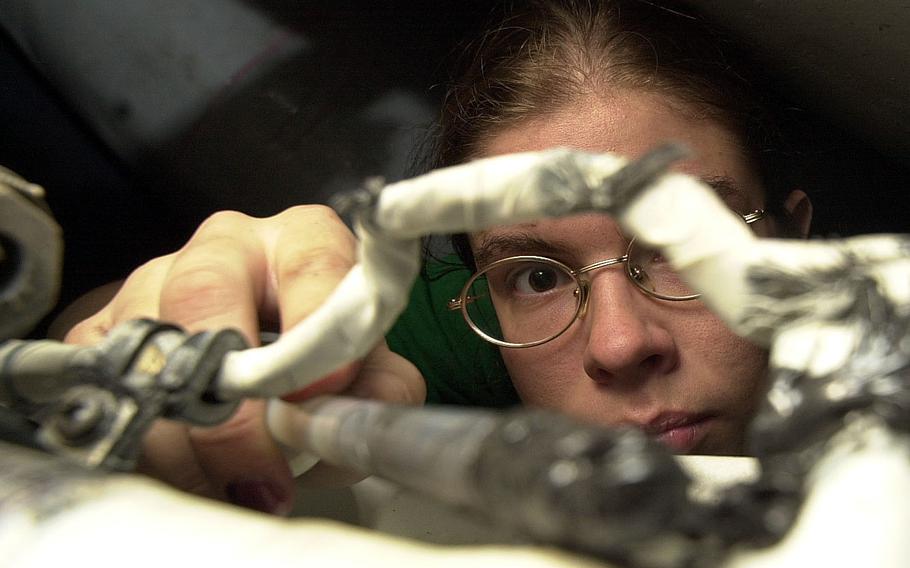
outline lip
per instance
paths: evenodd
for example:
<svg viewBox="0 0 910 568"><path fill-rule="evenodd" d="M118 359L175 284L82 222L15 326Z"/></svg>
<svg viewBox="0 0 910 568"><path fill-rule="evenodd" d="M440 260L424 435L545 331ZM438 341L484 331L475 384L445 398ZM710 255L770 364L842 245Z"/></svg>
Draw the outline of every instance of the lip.
<svg viewBox="0 0 910 568"><path fill-rule="evenodd" d="M699 414L683 412L663 412L652 419L645 424L639 425L645 433L653 437L677 454L688 454L696 448L707 434L710 423L713 417L708 414Z"/></svg>

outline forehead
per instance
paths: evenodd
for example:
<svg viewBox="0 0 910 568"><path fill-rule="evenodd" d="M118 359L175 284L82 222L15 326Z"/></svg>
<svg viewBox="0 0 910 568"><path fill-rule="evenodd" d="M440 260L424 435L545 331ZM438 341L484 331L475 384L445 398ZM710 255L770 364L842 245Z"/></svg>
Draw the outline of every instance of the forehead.
<svg viewBox="0 0 910 568"><path fill-rule="evenodd" d="M694 152L693 159L679 164L677 169L699 177L733 179L740 190L749 193L759 202L763 202L763 194L756 175L745 156L739 141L718 121L657 93L619 90L609 97L590 95L496 132L481 145L477 158L515 152L540 150L558 146L570 147L593 152L612 152L631 158L640 156L661 143L675 141L686 143Z"/></svg>

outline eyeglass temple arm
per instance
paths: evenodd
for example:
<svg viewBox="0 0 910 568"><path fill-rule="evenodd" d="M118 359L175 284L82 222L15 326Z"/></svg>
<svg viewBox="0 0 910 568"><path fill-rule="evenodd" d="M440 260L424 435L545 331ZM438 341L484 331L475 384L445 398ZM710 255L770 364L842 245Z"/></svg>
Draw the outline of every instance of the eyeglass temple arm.
<svg viewBox="0 0 910 568"><path fill-rule="evenodd" d="M462 298L455 298L449 299L446 306L448 310L453 311L457 311L461 309L463 305L469 304L474 302L480 298L480 296L469 296L469 295Z"/></svg>

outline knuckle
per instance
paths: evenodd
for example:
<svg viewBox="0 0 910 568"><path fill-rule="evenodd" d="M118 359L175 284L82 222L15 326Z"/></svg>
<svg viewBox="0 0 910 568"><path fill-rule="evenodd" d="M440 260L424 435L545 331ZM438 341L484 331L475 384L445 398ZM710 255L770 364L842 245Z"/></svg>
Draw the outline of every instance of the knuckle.
<svg viewBox="0 0 910 568"><path fill-rule="evenodd" d="M256 219L238 211L228 210L224 210L213 213L201 223L193 238L209 233L215 233L219 234L235 230L238 226L253 223Z"/></svg>
<svg viewBox="0 0 910 568"><path fill-rule="evenodd" d="M274 216L276 218L292 218L296 220L323 221L323 222L344 224L334 210L326 205L318 204L305 204L293 206L281 212Z"/></svg>
<svg viewBox="0 0 910 568"><path fill-rule="evenodd" d="M209 262L197 263L193 266L183 270L178 274L172 276L164 286L161 293L161 308L184 313L196 313L210 307L214 309L220 309L225 299L236 295L236 285L224 267Z"/></svg>
<svg viewBox="0 0 910 568"><path fill-rule="evenodd" d="M349 246L353 248L355 237L334 210L327 206L319 204L293 206L273 217L279 225L292 224L299 227L307 227L311 233L318 234L324 239L328 239L340 246Z"/></svg>
<svg viewBox="0 0 910 568"><path fill-rule="evenodd" d="M154 258L142 264L133 270L124 282L122 287L117 295L120 296L129 291L135 287L145 287L145 283L154 279L159 275L168 269L173 261L175 254L172 254Z"/></svg>
<svg viewBox="0 0 910 568"><path fill-rule="evenodd" d="M327 276L337 277L347 273L354 263L352 254L348 251L329 246L316 246L308 248L289 251L283 255L277 269L280 280L301 278L305 277L312 278Z"/></svg>
<svg viewBox="0 0 910 568"><path fill-rule="evenodd" d="M402 379L399 383L399 388L396 394L397 398L395 400L401 403L411 405L422 405L426 399L426 384L422 375L415 367L413 370L405 371Z"/></svg>

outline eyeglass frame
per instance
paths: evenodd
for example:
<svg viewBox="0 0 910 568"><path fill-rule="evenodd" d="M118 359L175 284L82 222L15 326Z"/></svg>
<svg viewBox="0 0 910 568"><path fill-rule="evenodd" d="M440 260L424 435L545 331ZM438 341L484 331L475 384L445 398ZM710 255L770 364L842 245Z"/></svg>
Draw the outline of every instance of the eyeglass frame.
<svg viewBox="0 0 910 568"><path fill-rule="evenodd" d="M578 276L598 269L621 264L626 264L625 274L638 290L647 295L661 300L675 302L696 300L702 294L693 294L681 296L672 296L661 294L645 288L640 284L628 263L635 238L631 238L624 255L599 261L574 269L562 262L548 257L533 255L520 255L512 256L495 261L473 273L462 289L458 297L448 300L447 309L451 311L461 311L463 318L472 331L486 341L498 346L517 349L533 347L552 341L567 331L586 311L590 290L590 282ZM577 286L572 295L580 295L573 315L565 326L554 334L544 339L523 343L513 343L497 339L487 334L476 325L467 312L467 306L479 298L468 296L468 290L479 277L497 266L515 261L529 261L549 263L560 268L572 277ZM766 214L765 209L756 209L740 216L748 226L764 218Z"/></svg>

